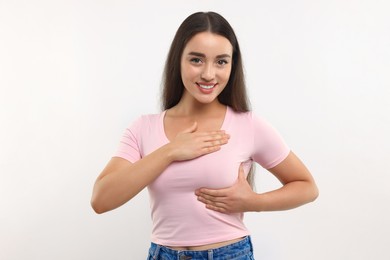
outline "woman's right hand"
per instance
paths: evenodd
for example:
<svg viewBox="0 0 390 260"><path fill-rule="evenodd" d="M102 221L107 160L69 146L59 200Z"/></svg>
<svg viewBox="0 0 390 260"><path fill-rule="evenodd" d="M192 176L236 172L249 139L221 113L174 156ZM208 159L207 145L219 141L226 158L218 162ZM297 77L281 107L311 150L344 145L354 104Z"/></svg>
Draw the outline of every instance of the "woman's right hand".
<svg viewBox="0 0 390 260"><path fill-rule="evenodd" d="M169 144L171 151L170 155L174 161L181 161L193 159L201 156L207 154L215 152L221 149L221 146L227 144L230 137L226 132L222 130L203 132L196 132L197 127L197 123L195 121L192 126L177 134L177 135Z"/></svg>

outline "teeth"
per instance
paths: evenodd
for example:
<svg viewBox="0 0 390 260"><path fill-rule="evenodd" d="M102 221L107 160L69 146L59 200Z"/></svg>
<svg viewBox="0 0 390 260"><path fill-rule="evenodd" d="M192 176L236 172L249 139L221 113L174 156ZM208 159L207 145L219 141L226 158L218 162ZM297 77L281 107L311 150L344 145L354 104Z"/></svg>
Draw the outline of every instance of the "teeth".
<svg viewBox="0 0 390 260"><path fill-rule="evenodd" d="M199 84L200 87L204 89L210 89L214 87L214 85L201 85Z"/></svg>

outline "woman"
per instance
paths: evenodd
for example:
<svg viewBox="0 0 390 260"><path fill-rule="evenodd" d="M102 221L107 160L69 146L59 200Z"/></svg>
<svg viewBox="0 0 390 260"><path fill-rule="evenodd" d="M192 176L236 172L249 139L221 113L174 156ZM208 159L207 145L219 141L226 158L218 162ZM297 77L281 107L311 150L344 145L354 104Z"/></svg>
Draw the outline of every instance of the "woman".
<svg viewBox="0 0 390 260"><path fill-rule="evenodd" d="M280 136L266 121L249 111L246 94L240 50L234 31L226 20L218 14L211 12L203 13L199 12L191 15L181 24L172 43L166 62L163 95L163 113L141 116L126 130L117 152L97 179L93 190L92 207L99 214L118 207L130 200L147 186L150 196L153 225L151 246L148 259L254 259L249 233L243 222L243 213L249 211L267 211L291 209L312 201L318 196L317 188L309 171L287 146ZM280 189L261 194L254 193L248 181L253 161L267 169L279 179L283 185Z"/></svg>

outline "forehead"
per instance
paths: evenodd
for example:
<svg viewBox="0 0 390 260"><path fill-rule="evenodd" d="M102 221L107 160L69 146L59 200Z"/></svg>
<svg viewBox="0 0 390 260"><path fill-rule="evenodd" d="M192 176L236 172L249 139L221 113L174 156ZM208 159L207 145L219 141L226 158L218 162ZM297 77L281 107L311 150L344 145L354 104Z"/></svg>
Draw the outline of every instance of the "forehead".
<svg viewBox="0 0 390 260"><path fill-rule="evenodd" d="M232 55L233 48L229 40L223 36L214 33L208 32L201 32L192 37L188 42L185 47L183 53L186 54L190 52L197 52L207 54L211 56L216 55L227 54Z"/></svg>

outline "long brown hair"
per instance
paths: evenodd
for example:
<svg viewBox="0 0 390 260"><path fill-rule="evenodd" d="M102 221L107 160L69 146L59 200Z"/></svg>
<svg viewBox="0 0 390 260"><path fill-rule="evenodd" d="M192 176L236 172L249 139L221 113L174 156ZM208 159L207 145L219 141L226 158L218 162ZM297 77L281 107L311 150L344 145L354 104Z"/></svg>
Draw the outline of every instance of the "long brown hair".
<svg viewBox="0 0 390 260"><path fill-rule="evenodd" d="M180 100L184 90L184 86L181 77L180 64L183 51L186 45L191 38L198 33L203 32L211 32L222 36L229 40L233 48L232 67L230 78L225 88L217 98L222 104L230 106L234 111L243 112L249 111L249 101L247 96L242 61L239 45L235 34L232 28L225 18L214 12L198 12L191 15L184 20L178 29L172 42L166 61L163 77L162 106L163 111L176 105Z"/></svg>
<svg viewBox="0 0 390 260"><path fill-rule="evenodd" d="M163 110L169 109L178 104L183 94L184 88L181 76L181 56L186 45L192 37L201 32L209 32L220 35L229 40L233 48L232 68L228 83L218 97L219 102L230 107L235 111L240 112L249 112L250 106L247 95L242 60L238 41L233 29L224 17L217 13L213 12L197 12L187 17L178 28L171 45L167 58L163 75L162 106ZM253 188L253 173L254 169L253 164L247 178Z"/></svg>

